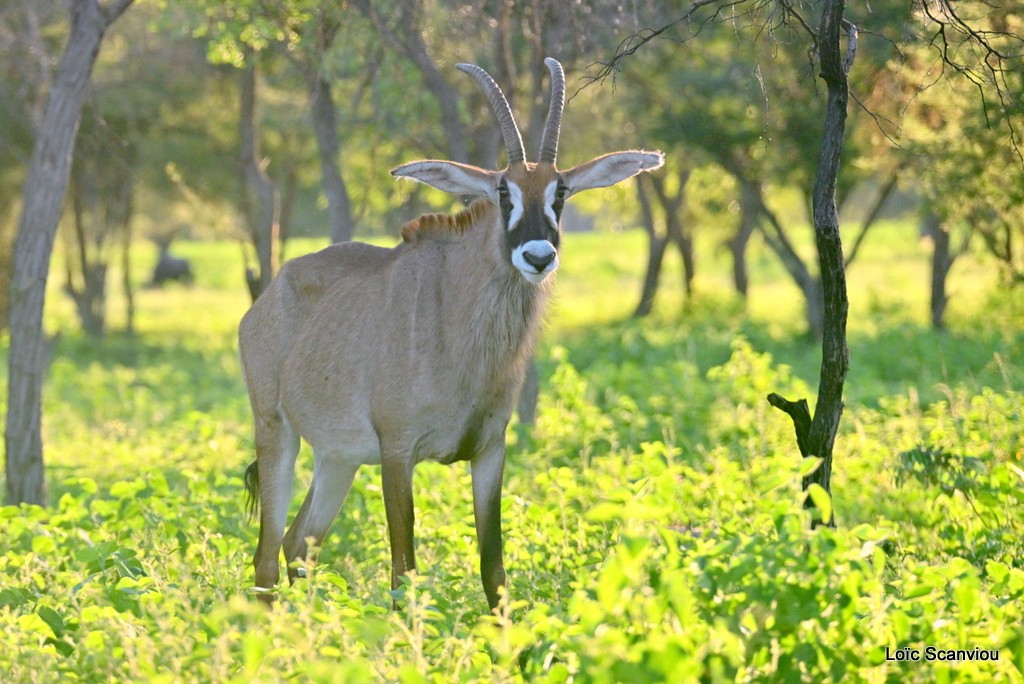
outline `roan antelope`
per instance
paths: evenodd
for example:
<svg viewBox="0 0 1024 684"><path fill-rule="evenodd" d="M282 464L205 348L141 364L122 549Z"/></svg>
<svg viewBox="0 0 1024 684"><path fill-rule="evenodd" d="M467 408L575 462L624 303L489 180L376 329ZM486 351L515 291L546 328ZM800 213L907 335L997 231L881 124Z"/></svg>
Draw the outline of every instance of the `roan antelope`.
<svg viewBox="0 0 1024 684"><path fill-rule="evenodd" d="M506 170L492 171L449 161L416 161L393 169L392 175L413 179L450 193L478 198L457 215L423 215L401 228L402 242L390 250L359 243L338 244L289 262L240 322L239 347L255 423L256 460L246 470L245 483L254 505L257 489L261 531L254 560L256 585L267 600L279 577L279 553L283 544L286 562L307 558L309 538L319 545L340 509L360 466L380 464L392 559L392 589L414 565L412 472L418 461L470 462L481 577L490 608L496 608L505 579L500 512L506 429L538 331L553 272L557 269L561 213L565 199L584 190L612 185L663 164L662 152L618 151L561 172L555 165L565 90L564 72L558 61L548 58L552 93L537 164L526 162L522 140L506 98L491 77L477 65L458 64L485 92L500 123L508 158ZM301 436L314 450L314 478L294 522L284 534ZM290 579L299 573L289 566Z"/></svg>

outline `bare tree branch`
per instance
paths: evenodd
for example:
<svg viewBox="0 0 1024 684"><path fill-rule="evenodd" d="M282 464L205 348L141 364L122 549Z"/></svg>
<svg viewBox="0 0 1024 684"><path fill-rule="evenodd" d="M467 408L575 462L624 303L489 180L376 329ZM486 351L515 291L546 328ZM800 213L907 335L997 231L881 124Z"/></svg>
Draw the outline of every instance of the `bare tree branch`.
<svg viewBox="0 0 1024 684"><path fill-rule="evenodd" d="M921 0L919 7L924 17L935 29L928 44L935 48L943 66L951 69L977 88L987 126L993 129L995 113L990 99L995 96L1014 152L1024 168L1024 152L1021 148L1022 137L1009 114L1021 110L1022 104L1017 89L1007 81L1007 75L1020 70L1024 54L1024 36L1007 31L980 29L964 18L955 0ZM1007 48L1000 48L1000 42L1006 43Z"/></svg>
<svg viewBox="0 0 1024 684"><path fill-rule="evenodd" d="M619 71L623 61L634 54L648 43L669 31L676 26L690 19L702 8L709 5L722 4L715 14L725 7L741 4L747 0L728 1L724 0L696 0L680 17L657 29L647 28L631 35L622 40L609 62L595 62L591 66L601 66L596 75L584 77L585 83L583 87L594 82L602 82Z"/></svg>

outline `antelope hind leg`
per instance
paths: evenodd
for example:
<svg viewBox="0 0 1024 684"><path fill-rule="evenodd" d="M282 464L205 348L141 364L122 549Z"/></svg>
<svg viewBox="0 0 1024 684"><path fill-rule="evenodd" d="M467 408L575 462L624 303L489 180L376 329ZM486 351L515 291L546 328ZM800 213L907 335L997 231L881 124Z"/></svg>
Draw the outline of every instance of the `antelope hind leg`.
<svg viewBox="0 0 1024 684"><path fill-rule="evenodd" d="M275 415L267 420L256 419L256 431L257 472L259 481L260 525L259 540L254 559L255 577L255 587L266 591L260 594L260 599L269 603L274 599L271 591L279 579L279 558L293 486L295 461L299 448L299 437L283 417Z"/></svg>
<svg viewBox="0 0 1024 684"><path fill-rule="evenodd" d="M314 470L312 482L300 510L284 538L285 559L288 564L289 579L293 580L303 575L291 565L296 560L305 561L309 553L308 539L312 538L315 546L321 544L347 496L359 466L341 460L334 454L323 456L314 450Z"/></svg>

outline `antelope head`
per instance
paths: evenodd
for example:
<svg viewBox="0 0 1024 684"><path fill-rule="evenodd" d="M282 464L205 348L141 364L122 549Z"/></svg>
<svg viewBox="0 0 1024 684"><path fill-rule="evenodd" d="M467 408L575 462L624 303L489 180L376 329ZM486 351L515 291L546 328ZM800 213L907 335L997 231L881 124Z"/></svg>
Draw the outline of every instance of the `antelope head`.
<svg viewBox="0 0 1024 684"><path fill-rule="evenodd" d="M499 87L486 71L476 65L458 64L457 68L473 77L487 96L501 126L508 160L505 170L494 171L451 161L430 160L407 163L391 171L393 175L419 181L446 192L488 199L498 207L505 232L506 255L509 263L530 283L540 284L557 269L560 240L560 219L565 201L574 194L588 189L611 186L642 172L660 168L664 160L663 153L633 150L609 153L564 171L557 170L556 159L565 94L565 76L561 64L551 57L544 60L551 74L551 100L536 163L527 162L521 135L507 100Z"/></svg>

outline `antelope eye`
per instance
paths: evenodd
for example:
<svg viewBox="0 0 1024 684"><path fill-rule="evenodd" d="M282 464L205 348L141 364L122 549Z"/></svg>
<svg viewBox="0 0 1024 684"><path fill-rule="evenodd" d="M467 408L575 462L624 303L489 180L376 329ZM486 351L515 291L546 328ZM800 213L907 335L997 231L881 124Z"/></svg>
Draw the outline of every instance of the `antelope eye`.
<svg viewBox="0 0 1024 684"><path fill-rule="evenodd" d="M564 201L568 192L567 186L559 184L556 188L555 195L555 199L560 202Z"/></svg>
<svg viewBox="0 0 1024 684"><path fill-rule="evenodd" d="M502 184L498 186L498 190L499 198L503 200L508 199L509 195L509 190L506 184Z"/></svg>

